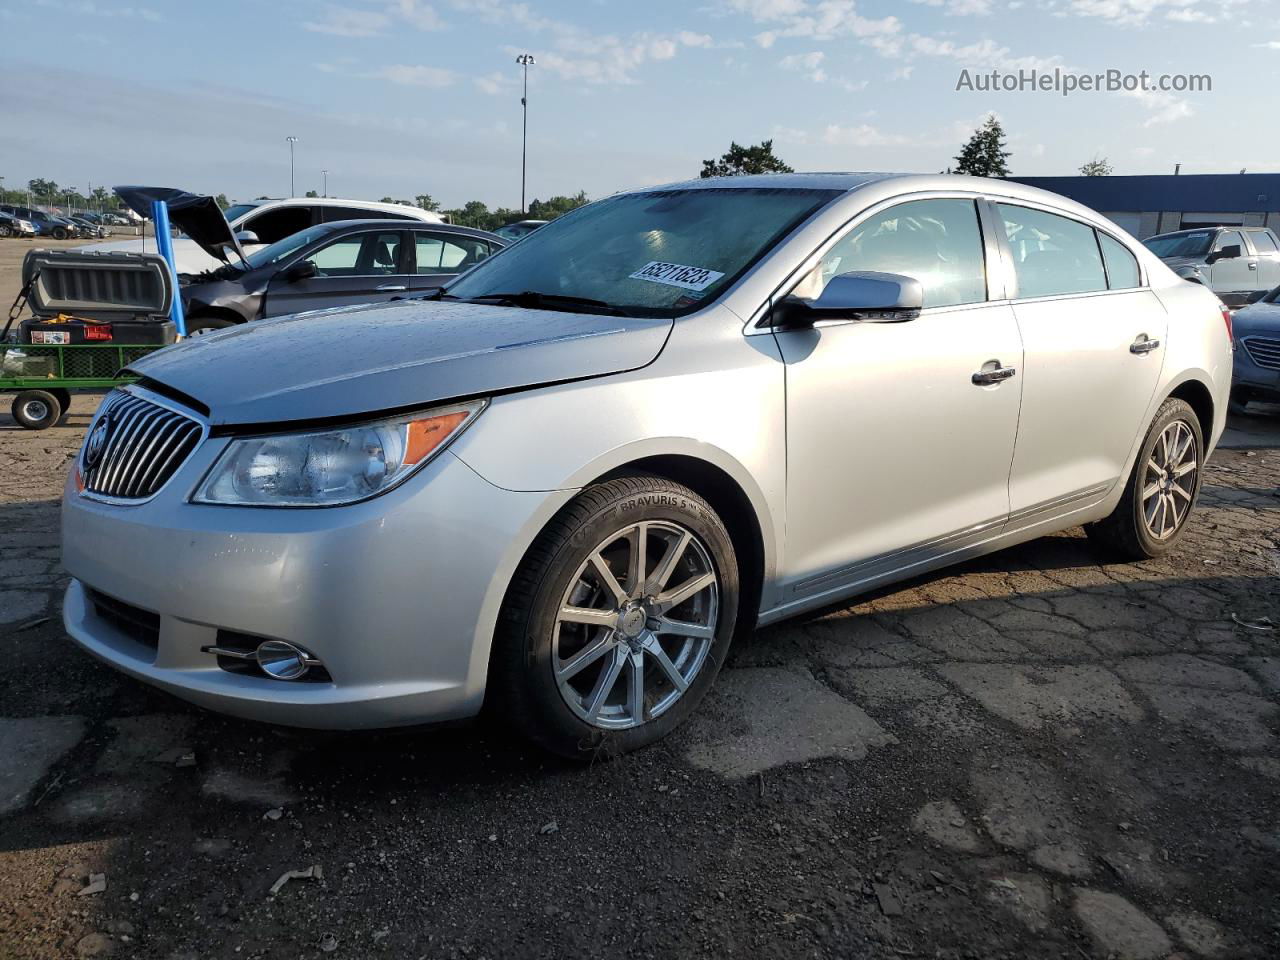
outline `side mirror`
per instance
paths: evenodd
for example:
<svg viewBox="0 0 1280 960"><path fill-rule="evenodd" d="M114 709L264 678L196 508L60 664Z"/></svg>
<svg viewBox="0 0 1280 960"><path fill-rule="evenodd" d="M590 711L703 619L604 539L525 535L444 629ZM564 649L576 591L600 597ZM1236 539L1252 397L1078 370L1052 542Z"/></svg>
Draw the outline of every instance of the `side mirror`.
<svg viewBox="0 0 1280 960"><path fill-rule="evenodd" d="M236 232L235 236L236 240L243 246L247 244L258 244L262 242L254 231L248 230Z"/></svg>
<svg viewBox="0 0 1280 960"><path fill-rule="evenodd" d="M1212 263L1220 260L1237 259L1243 256L1242 247L1238 244L1232 244L1212 253L1207 262Z"/></svg>
<svg viewBox="0 0 1280 960"><path fill-rule="evenodd" d="M778 329L799 329L809 327L822 320L856 320L866 322L903 322L916 319L923 308L923 287L918 280L902 275L874 272L851 272L835 276L828 283L818 298L811 300L790 296L778 303L773 310L772 323Z"/></svg>
<svg viewBox="0 0 1280 960"><path fill-rule="evenodd" d="M307 258L290 266L284 273L284 279L289 283L297 282L317 276L317 268L315 263Z"/></svg>

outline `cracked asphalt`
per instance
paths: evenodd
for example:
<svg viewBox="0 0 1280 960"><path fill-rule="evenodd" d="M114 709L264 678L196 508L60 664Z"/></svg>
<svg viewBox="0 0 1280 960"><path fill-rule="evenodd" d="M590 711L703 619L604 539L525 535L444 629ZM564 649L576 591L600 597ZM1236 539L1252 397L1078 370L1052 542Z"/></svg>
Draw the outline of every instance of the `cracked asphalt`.
<svg viewBox="0 0 1280 960"><path fill-rule="evenodd" d="M0 418L0 958L135 957L140 958L702 956L1009 958L1274 958L1280 955L1280 637L1262 618L1280 623L1280 418L1249 417L1208 465L1204 493L1189 535L1174 556L1141 565L1101 565L1078 529L881 592L819 617L766 629L738 647L698 718L666 743L614 762L580 768L544 756L503 731L476 726L379 734L325 735L264 727L207 714L110 671L73 648L59 627L58 493L97 397L83 395L63 427L31 434Z"/></svg>

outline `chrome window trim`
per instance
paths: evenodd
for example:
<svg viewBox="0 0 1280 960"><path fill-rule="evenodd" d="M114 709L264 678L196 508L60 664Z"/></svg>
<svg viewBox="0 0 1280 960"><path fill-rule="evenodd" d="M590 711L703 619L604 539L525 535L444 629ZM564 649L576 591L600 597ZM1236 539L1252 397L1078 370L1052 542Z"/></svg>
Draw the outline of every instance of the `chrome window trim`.
<svg viewBox="0 0 1280 960"><path fill-rule="evenodd" d="M192 410L136 384L126 384L115 389L144 401L159 406L176 415L181 416L197 424L201 433L184 463L188 461L204 446L209 436L210 424L208 419ZM151 502L167 489L181 471L183 464L179 464L165 482L146 498L122 498L95 493L85 488L78 491L79 496L85 499L114 506L127 507L141 506ZM84 468L83 459L88 440L99 420L105 407L106 396L85 432L85 440L76 456L76 471L83 474Z"/></svg>

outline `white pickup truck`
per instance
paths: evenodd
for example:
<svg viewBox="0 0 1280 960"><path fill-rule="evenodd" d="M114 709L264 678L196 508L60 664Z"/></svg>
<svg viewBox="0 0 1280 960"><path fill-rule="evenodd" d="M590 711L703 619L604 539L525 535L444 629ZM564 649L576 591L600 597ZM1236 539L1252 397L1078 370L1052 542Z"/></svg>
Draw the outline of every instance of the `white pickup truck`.
<svg viewBox="0 0 1280 960"><path fill-rule="evenodd" d="M1268 228L1223 226L1179 231L1150 237L1143 243L1181 277L1210 288L1228 306L1240 306L1257 301L1267 292L1280 286L1280 239Z"/></svg>

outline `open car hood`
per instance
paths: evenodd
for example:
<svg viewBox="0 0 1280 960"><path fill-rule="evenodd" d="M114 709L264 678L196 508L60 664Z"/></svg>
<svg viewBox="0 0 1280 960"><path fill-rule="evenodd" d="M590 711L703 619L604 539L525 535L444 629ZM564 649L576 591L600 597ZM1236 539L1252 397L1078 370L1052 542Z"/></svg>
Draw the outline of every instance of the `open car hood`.
<svg viewBox="0 0 1280 960"><path fill-rule="evenodd" d="M394 303L330 309L254 322L184 342L149 355L131 365L129 372L176 390L206 407L212 427L288 427L305 422L326 422L425 407L440 402L624 372L646 366L660 354L672 327L673 320L606 316L477 304L408 300Z"/></svg>
<svg viewBox="0 0 1280 960"><path fill-rule="evenodd" d="M150 218L152 214L152 203L157 200L167 202L171 224L180 229L210 255L223 262L229 262L226 250L229 246L241 260L244 253L215 199L211 196L194 194L172 188L141 186L117 186L113 190L128 206L143 217Z"/></svg>

